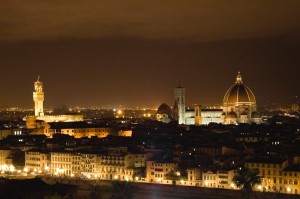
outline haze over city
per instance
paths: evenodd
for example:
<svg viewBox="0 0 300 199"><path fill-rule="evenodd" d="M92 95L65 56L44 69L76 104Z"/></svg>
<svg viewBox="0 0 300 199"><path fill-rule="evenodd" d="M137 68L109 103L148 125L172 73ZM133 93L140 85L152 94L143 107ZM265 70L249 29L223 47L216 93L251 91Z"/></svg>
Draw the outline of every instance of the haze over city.
<svg viewBox="0 0 300 199"><path fill-rule="evenodd" d="M300 28L300 1L229 1L166 1L95 1L31 1L2 1L0 8L0 59L1 71L0 106L32 106L33 83L39 74L44 84L45 99L45 108L66 104L70 106L95 106L122 105L126 107L134 107L141 106L156 107L163 102L172 105L174 101L173 88L179 84L186 88L187 104L221 104L226 90L234 83L237 72L241 71L244 81L256 94L258 105L266 102L293 103L300 90L298 77L300 60L298 54L300 50L299 36Z"/></svg>

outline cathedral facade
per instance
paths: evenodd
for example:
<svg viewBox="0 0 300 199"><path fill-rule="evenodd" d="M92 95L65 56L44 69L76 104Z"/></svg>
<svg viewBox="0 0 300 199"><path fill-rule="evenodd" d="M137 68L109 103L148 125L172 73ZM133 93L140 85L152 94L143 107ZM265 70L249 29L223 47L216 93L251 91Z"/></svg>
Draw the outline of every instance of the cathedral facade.
<svg viewBox="0 0 300 199"><path fill-rule="evenodd" d="M223 99L223 104L222 108L218 109L202 109L200 105L195 105L194 109L186 109L185 100L185 88L181 87L176 87L174 90L175 98L175 102L173 110L174 118L179 124L194 125L200 125L212 123L234 124L247 123L261 123L261 117L257 112L257 108L256 99L254 94L250 88L244 84L240 72L238 72L235 83L227 90Z"/></svg>

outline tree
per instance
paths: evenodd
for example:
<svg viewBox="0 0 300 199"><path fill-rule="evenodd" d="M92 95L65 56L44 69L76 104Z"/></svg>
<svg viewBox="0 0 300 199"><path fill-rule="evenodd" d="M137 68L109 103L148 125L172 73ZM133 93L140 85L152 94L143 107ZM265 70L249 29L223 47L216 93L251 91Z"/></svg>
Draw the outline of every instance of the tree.
<svg viewBox="0 0 300 199"><path fill-rule="evenodd" d="M250 199L250 192L251 192L254 185L262 183L261 182L261 178L262 177L258 176L259 172L257 169L248 169L244 168L246 169L240 169L236 174L232 180L236 185L237 187L243 189L246 195L246 198Z"/></svg>
<svg viewBox="0 0 300 199"><path fill-rule="evenodd" d="M132 182L122 181L113 181L113 187L112 192L113 190L113 194L111 198L112 199L132 199L133 197L134 192L138 189L136 187Z"/></svg>

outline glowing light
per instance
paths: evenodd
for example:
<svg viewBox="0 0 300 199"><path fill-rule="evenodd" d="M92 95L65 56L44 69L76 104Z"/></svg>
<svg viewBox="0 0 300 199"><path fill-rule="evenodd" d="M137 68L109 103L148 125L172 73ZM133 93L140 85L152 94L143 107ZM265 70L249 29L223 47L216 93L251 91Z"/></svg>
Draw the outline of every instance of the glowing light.
<svg viewBox="0 0 300 199"><path fill-rule="evenodd" d="M74 177L75 175L73 173L69 176Z"/></svg>
<svg viewBox="0 0 300 199"><path fill-rule="evenodd" d="M3 165L1 165L1 170L6 171L4 170L8 170L8 166L5 164Z"/></svg>
<svg viewBox="0 0 300 199"><path fill-rule="evenodd" d="M25 167L23 170L24 172L28 172L28 168Z"/></svg>
<svg viewBox="0 0 300 199"><path fill-rule="evenodd" d="M180 180L180 183L183 184L184 182L184 180Z"/></svg>
<svg viewBox="0 0 300 199"><path fill-rule="evenodd" d="M291 192L291 188L289 186L287 189L287 192Z"/></svg>
<svg viewBox="0 0 300 199"><path fill-rule="evenodd" d="M50 167L46 166L45 165L44 170L48 171L50 169L48 168Z"/></svg>
<svg viewBox="0 0 300 199"><path fill-rule="evenodd" d="M121 112L123 111L119 110L117 112L119 115L123 113Z"/></svg>
<svg viewBox="0 0 300 199"><path fill-rule="evenodd" d="M176 173L177 176L180 176L180 172L178 170Z"/></svg>
<svg viewBox="0 0 300 199"><path fill-rule="evenodd" d="M129 178L127 177L124 179L127 181L129 181Z"/></svg>
<svg viewBox="0 0 300 199"><path fill-rule="evenodd" d="M258 185L258 189L261 190L262 190L262 185Z"/></svg>
<svg viewBox="0 0 300 199"><path fill-rule="evenodd" d="M207 187L209 183L206 181L205 180L205 184Z"/></svg>
<svg viewBox="0 0 300 199"><path fill-rule="evenodd" d="M15 171L15 167L12 165L10 165L9 170L10 172L14 172Z"/></svg>
<svg viewBox="0 0 300 199"><path fill-rule="evenodd" d="M236 184L232 183L230 184L231 188L234 188L236 186L234 185Z"/></svg>
<svg viewBox="0 0 300 199"><path fill-rule="evenodd" d="M161 178L159 178L158 177L157 182L161 182Z"/></svg>
<svg viewBox="0 0 300 199"><path fill-rule="evenodd" d="M135 180L138 181L139 179L139 177L135 177Z"/></svg>
<svg viewBox="0 0 300 199"><path fill-rule="evenodd" d="M115 174L114 179L118 179L118 176L116 175Z"/></svg>

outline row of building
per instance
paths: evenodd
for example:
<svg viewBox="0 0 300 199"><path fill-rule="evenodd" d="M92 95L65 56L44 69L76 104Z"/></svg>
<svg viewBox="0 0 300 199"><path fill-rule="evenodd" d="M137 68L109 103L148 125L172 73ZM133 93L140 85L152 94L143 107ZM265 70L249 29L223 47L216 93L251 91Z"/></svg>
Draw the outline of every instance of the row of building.
<svg viewBox="0 0 300 199"><path fill-rule="evenodd" d="M187 169L185 174L179 172L178 164L172 161L166 162L150 160L148 153L132 153L128 152L127 147L117 147L113 148L109 148L105 151L91 152L67 151L69 150L48 152L39 150L31 150L25 151L25 166L22 168L16 168L12 169L11 149L0 149L0 162L2 173L6 171L12 171L20 169L24 172L45 175L76 177L91 179L134 181L153 183L170 184L216 188L237 189L232 180L234 176L239 168L235 167L228 168L204 168L200 167ZM255 190L260 191L299 194L300 186L300 156L296 156L290 160L283 158L251 158L246 161L245 167L251 169L258 169L263 183L254 187Z"/></svg>

